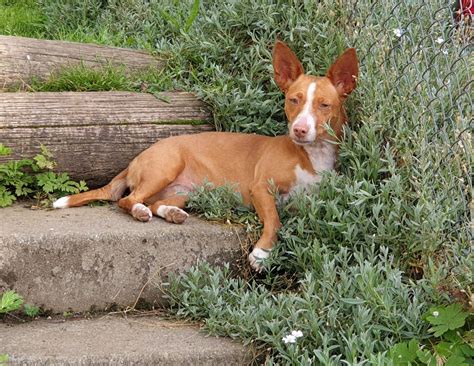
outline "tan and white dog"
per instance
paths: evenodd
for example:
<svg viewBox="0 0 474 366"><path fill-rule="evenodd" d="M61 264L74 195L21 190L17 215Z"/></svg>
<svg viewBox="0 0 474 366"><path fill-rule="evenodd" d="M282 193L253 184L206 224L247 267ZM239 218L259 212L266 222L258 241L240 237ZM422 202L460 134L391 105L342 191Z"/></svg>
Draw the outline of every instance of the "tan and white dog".
<svg viewBox="0 0 474 366"><path fill-rule="evenodd" d="M118 205L138 220L147 222L155 215L173 223L182 224L189 215L183 210L189 194L195 186L207 181L219 186L229 183L235 185L246 203L253 205L264 226L263 233L249 256L250 263L255 270L262 270L261 262L268 257L273 246L277 240L277 232L281 226L271 189L275 187L284 198L297 189L320 181L320 172L334 169L339 149L335 142L342 134L342 128L347 119L343 104L346 98L355 89L358 73L358 62L355 50L351 48L346 50L329 69L325 77L318 77L304 74L303 68L297 57L286 44L277 40L273 53L274 79L285 95L285 112L289 122L289 136L271 137L249 134L214 132L172 137L159 141L133 159L129 166L102 188L61 198L54 202L54 208L64 208L84 205L93 200L103 200L118 201ZM127 188L131 190L128 196L121 198ZM328 124L336 135L328 133Z"/></svg>

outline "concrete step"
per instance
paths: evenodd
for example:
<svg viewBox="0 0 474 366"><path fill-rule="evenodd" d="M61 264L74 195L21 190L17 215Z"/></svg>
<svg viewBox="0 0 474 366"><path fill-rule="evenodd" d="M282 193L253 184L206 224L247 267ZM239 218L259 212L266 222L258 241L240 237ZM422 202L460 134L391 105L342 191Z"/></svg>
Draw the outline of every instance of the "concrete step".
<svg viewBox="0 0 474 366"><path fill-rule="evenodd" d="M40 320L22 324L10 325L0 323L0 354L8 354L8 365L173 365L247 365L253 360L250 350L229 339L205 336L197 327L168 321L154 317L139 318L110 316L100 318L61 321L55 320Z"/></svg>
<svg viewBox="0 0 474 366"><path fill-rule="evenodd" d="M112 304L122 308L133 305L138 298L160 306L166 302L156 285L165 280L168 272L183 271L201 259L216 264L234 261L241 257L241 244L244 240L244 232L237 227L210 223L191 217L183 225L169 224L155 217L148 223L138 222L112 204L104 207L84 207L59 210L33 210L17 205L0 209L0 288L12 289L24 297L25 301L57 313L72 311L107 310Z"/></svg>

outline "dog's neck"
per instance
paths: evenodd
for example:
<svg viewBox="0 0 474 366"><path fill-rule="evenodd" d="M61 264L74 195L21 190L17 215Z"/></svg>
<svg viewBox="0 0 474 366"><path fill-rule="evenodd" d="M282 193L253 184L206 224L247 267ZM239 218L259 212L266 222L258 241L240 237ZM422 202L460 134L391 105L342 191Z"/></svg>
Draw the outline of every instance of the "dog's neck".
<svg viewBox="0 0 474 366"><path fill-rule="evenodd" d="M317 140L315 143L309 146L305 146L303 147L307 153L310 160L312 164L314 171L318 174L324 171L330 170L334 169L337 157L337 146L333 143L329 141L325 140Z"/></svg>

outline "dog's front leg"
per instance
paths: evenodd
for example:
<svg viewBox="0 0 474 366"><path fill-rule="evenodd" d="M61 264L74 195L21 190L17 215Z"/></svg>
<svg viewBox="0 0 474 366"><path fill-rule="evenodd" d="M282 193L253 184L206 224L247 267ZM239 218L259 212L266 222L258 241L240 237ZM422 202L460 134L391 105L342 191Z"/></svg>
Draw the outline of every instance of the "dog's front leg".
<svg viewBox="0 0 474 366"><path fill-rule="evenodd" d="M255 245L253 250L248 257L252 268L259 272L263 269L262 264L263 260L269 257L272 248L277 239L277 232L281 226L275 202L275 198L269 191L269 185L266 183L258 183L252 186L250 191L252 203L257 213L259 218L263 224L263 234Z"/></svg>

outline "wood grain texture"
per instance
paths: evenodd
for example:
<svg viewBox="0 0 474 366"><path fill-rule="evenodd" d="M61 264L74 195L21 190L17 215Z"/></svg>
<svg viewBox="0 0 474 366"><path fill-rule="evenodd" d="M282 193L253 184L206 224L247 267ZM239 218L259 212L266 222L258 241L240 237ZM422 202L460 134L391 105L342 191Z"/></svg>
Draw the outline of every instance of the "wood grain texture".
<svg viewBox="0 0 474 366"><path fill-rule="evenodd" d="M8 158L0 157L0 162L12 159L31 157L39 152L39 148L42 143L53 153L58 165L56 170L68 172L73 179L84 179L91 188L105 184L120 171L140 152L158 140L171 136L208 131L213 129L210 125L203 123L212 119L204 104L196 99L192 94L180 92L162 93L163 101L150 94L123 92L88 92L82 93L66 92L64 93L0 93L0 143L12 148L14 154Z"/></svg>
<svg viewBox="0 0 474 366"><path fill-rule="evenodd" d="M6 88L27 83L34 77L45 79L52 73L63 67L77 66L81 63L88 67L97 69L109 64L113 66L123 66L128 73L133 73L153 68L161 69L164 65L163 61L143 51L89 44L61 41L43 40L12 36L0 36L0 89Z"/></svg>

